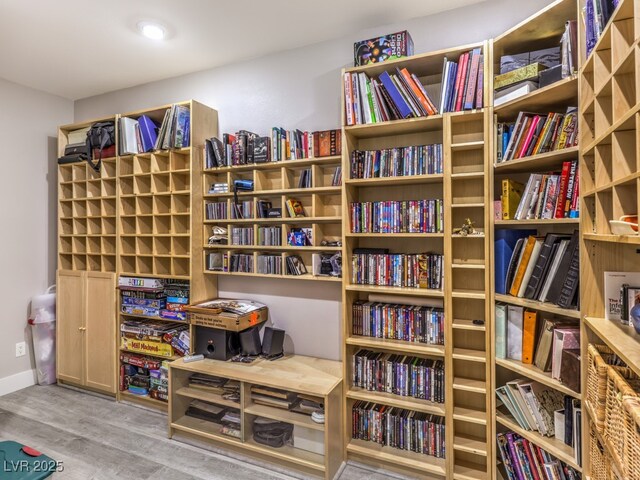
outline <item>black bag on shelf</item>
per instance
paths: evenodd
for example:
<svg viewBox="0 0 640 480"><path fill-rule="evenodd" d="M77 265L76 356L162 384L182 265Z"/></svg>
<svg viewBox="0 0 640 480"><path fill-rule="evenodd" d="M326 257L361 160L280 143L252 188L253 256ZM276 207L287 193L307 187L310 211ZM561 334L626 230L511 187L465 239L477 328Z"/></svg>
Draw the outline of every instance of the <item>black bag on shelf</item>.
<svg viewBox="0 0 640 480"><path fill-rule="evenodd" d="M108 121L106 122L98 122L93 124L87 133L86 146L87 154L87 161L92 168L97 172L99 172L102 159L102 153L104 148L111 146L115 144L115 126L114 122ZM92 161L92 153L95 149L99 150L99 157L95 165Z"/></svg>
<svg viewBox="0 0 640 480"><path fill-rule="evenodd" d="M258 417L253 421L253 438L257 443L277 448L292 443L293 425L289 423Z"/></svg>
<svg viewBox="0 0 640 480"><path fill-rule="evenodd" d="M69 144L65 146L64 156L58 158L58 164L66 164L73 163L82 162L88 159L87 147L86 143L76 143L72 144Z"/></svg>

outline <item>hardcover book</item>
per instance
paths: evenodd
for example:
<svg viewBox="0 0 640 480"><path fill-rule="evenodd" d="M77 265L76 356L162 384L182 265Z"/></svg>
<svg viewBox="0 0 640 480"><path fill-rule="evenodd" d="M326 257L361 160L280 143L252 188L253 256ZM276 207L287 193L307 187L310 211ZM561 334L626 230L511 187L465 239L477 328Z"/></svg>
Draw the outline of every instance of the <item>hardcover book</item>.
<svg viewBox="0 0 640 480"><path fill-rule="evenodd" d="M515 83L537 78L541 71L547 68L547 67L540 63L534 63L517 69L501 75L497 75L494 80L494 87L496 90L515 84Z"/></svg>

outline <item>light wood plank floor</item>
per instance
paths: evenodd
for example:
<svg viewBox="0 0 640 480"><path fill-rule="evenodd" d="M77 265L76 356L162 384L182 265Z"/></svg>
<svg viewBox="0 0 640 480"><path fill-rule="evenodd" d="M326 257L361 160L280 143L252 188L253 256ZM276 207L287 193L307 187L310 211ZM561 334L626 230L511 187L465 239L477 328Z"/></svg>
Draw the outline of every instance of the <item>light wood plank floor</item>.
<svg viewBox="0 0 640 480"><path fill-rule="evenodd" d="M0 440L12 440L32 446L64 464L64 472L54 474L53 479L78 480L257 480L269 480L303 478L290 472L276 471L249 462L246 458L226 455L168 439L166 435L166 416L126 404L119 404L109 399L56 386L35 386L0 397ZM389 480L397 477L349 463L340 475L339 480Z"/></svg>

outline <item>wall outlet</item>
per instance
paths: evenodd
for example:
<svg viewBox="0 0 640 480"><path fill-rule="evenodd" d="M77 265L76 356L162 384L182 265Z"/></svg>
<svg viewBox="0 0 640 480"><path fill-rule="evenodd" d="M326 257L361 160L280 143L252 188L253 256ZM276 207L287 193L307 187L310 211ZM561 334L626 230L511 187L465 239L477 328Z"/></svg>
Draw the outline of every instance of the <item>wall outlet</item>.
<svg viewBox="0 0 640 480"><path fill-rule="evenodd" d="M16 357L20 357L25 355L26 353L26 343L24 342L18 342L20 343L16 343Z"/></svg>

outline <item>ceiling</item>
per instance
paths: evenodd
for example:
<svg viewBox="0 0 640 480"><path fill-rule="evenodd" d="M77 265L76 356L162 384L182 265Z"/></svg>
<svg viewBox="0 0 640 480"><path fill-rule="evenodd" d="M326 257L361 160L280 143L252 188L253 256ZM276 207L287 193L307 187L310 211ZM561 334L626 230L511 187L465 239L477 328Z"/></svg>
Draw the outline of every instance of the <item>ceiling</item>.
<svg viewBox="0 0 640 480"><path fill-rule="evenodd" d="M240 61L348 35L363 29L391 24L481 2L481 0L328 0L320 1L296 0L114 0L103 2L80 0L0 0L0 78L71 99L77 99ZM159 21L169 32L168 38L160 42L147 39L138 33L136 25L145 20Z"/></svg>

